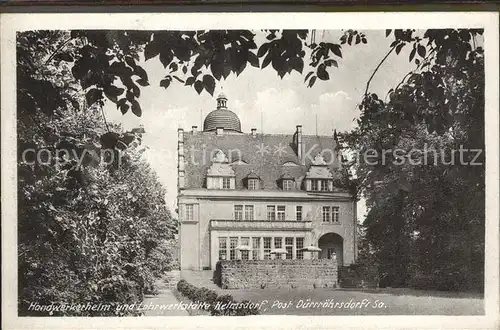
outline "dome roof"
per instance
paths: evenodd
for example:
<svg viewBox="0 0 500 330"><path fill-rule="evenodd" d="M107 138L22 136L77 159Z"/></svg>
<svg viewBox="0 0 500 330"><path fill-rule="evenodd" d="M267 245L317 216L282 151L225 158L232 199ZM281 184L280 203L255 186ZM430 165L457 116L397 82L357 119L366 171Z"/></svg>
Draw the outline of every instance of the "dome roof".
<svg viewBox="0 0 500 330"><path fill-rule="evenodd" d="M209 113L206 117L204 121L203 130L208 131L216 130L216 128L221 127L225 130L231 130L241 132L241 123L237 115L233 112L227 109L218 109Z"/></svg>
<svg viewBox="0 0 500 330"><path fill-rule="evenodd" d="M230 130L234 131L241 132L241 123L237 115L233 112L227 109L227 97L221 92L217 99L217 109L209 113L204 120L203 131L211 131L216 130L219 126L225 130Z"/></svg>

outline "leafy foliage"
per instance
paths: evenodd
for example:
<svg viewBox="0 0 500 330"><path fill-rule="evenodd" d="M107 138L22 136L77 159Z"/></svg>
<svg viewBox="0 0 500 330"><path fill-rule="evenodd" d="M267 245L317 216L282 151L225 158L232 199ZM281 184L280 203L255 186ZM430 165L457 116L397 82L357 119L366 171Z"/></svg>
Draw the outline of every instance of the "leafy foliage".
<svg viewBox="0 0 500 330"><path fill-rule="evenodd" d="M218 295L216 292L205 287L199 288L191 284L184 280L180 280L177 285L177 290L182 294L194 302L207 303L209 307L208 310L212 316L234 316L259 315L258 309L249 307L250 301L245 300L240 303L236 302L231 295ZM226 308L221 308L222 306L226 306Z"/></svg>
<svg viewBox="0 0 500 330"><path fill-rule="evenodd" d="M18 92L20 96L34 101L35 107L30 109L30 102L20 101L18 105L18 217L19 315L38 315L28 308L32 302L42 305L59 304L104 304L112 307L107 311L69 310L55 312L59 315L114 315L118 304L140 302L145 292L151 291L155 277L171 267L173 257L165 253L165 244L176 232L176 224L165 204L164 197L165 192L154 173L141 157L142 149L140 145L143 129L135 129L126 133L115 125L108 125L102 120L99 104L95 103L89 107L82 87L73 79L68 65L46 65L46 58L53 48L64 44L69 53L52 55L54 61L68 61L79 45L59 42L67 37L66 32L23 32L18 37ZM37 153L44 156L37 160L32 157ZM45 98L41 92L48 92Z"/></svg>
<svg viewBox="0 0 500 330"><path fill-rule="evenodd" d="M448 290L481 290L484 267L484 97L484 55L479 42L482 30L428 30L420 36L413 30L394 30L392 46L398 53L405 45L412 48L408 59L417 65L395 89L389 91L387 101L367 91L359 107L362 112L357 129L343 136L345 145L362 155L368 150L375 150L379 156L366 161L363 156L355 166L359 191L366 197L370 208L367 218L363 224L366 234L364 261L378 265L379 276L385 285L399 286L414 285L422 287L430 276L434 285L427 287ZM461 154L460 148L470 151ZM392 152L397 149L401 151L399 155ZM411 154L412 149L422 151Z"/></svg>
<svg viewBox="0 0 500 330"><path fill-rule="evenodd" d="M165 205L163 189L152 171L140 156L141 128L125 132L118 127L107 123L102 108L106 100L112 101L123 114L129 111L141 117L143 110L139 102L142 89L150 84L148 74L139 64L143 55L146 60L158 59L165 67L165 75L159 84L166 89L173 83L180 83L195 89L199 94L203 91L213 94L217 82L231 74L239 75L248 67L264 68L270 65L281 78L293 71L301 73L305 70L307 51L311 54L308 86L313 86L317 76L323 81L330 76L326 68L339 65L333 57L342 57L340 44L307 42L309 31L301 30L293 31L265 30L266 40L258 46L253 32L245 30L205 31L32 31L20 33L17 39L18 125L19 149L19 310L22 315L34 315L28 309L31 301L41 304L84 302L114 304L141 301L144 293L150 290L155 276L173 266L174 259L167 241L176 230L176 225ZM41 162L32 157L43 150L47 159ZM86 315L92 311L70 311L65 314ZM348 31L342 37L356 35L356 31Z"/></svg>
<svg viewBox="0 0 500 330"><path fill-rule="evenodd" d="M352 30L345 31L340 39L342 43L321 42L317 44L312 40L308 44L307 39L311 32L307 30L265 30L266 41L257 46L256 35L248 30L151 31L80 31L76 30L66 34L64 39L43 50L49 56L46 64L71 64L72 75L85 91L87 106L96 103L102 105L105 98L113 102L122 113L126 113L130 110L137 116L141 116L142 110L139 102L141 88L149 85L148 74L139 64L142 52L146 61L158 58L165 69L165 75L158 85L167 89L172 83L180 83L195 89L199 94L204 90L213 95L217 81L225 79L231 74L240 75L247 67L264 68L270 65L281 78L293 71L303 74L306 64L311 69L306 77L309 88L313 86L317 78L327 80L330 76L327 68L339 66L337 60L342 57L341 43L357 44L367 42L365 35ZM54 97L48 104L38 102L35 86L38 81L28 81L30 87L23 95L24 106L33 110L38 109L52 112L56 109L65 110L67 106L56 89L44 86ZM306 61L306 54L310 54L310 62ZM28 40L31 44L35 40ZM49 35L53 32L44 32Z"/></svg>

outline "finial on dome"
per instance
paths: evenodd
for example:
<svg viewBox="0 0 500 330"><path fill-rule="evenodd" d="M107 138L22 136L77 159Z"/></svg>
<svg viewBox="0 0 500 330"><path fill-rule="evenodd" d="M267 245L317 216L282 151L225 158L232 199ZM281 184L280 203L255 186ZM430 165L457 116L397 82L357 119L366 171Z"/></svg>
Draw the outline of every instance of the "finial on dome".
<svg viewBox="0 0 500 330"><path fill-rule="evenodd" d="M217 98L217 109L227 109L227 98L225 94L223 92L221 88L221 91Z"/></svg>

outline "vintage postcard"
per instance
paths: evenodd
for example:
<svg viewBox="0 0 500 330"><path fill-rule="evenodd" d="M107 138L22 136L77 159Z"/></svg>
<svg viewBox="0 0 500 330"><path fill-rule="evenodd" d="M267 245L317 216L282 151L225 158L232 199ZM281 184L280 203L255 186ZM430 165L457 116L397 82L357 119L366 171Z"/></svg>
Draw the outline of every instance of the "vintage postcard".
<svg viewBox="0 0 500 330"><path fill-rule="evenodd" d="M494 12L457 13L425 13L93 14L5 14L1 16L2 128L2 329L97 328L389 328L497 328L499 324L499 208L498 17Z"/></svg>

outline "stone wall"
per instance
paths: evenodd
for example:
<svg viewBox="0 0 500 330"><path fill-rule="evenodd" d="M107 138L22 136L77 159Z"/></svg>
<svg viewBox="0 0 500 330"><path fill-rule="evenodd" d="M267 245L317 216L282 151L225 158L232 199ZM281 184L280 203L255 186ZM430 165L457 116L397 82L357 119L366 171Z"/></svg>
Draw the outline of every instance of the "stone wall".
<svg viewBox="0 0 500 330"><path fill-rule="evenodd" d="M214 275L214 282L225 289L283 287L294 288L305 287L312 288L337 287L338 278L337 264L336 260L330 259L296 260L277 260L224 260L218 262Z"/></svg>

